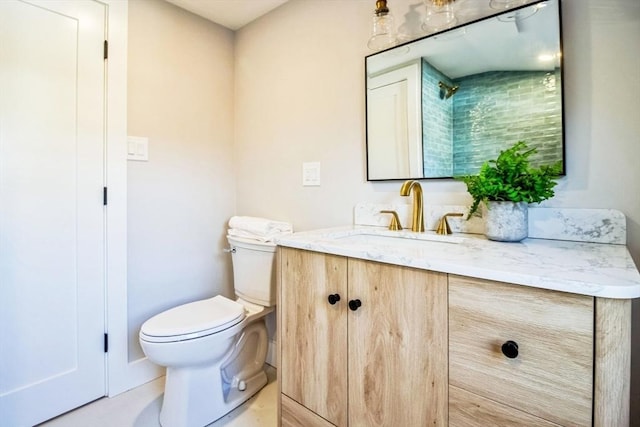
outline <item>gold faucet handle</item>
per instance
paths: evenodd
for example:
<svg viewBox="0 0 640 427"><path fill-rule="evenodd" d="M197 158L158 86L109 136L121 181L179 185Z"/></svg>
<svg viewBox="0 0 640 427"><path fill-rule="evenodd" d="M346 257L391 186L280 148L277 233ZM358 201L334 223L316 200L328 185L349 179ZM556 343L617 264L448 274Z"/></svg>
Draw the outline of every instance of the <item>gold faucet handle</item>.
<svg viewBox="0 0 640 427"><path fill-rule="evenodd" d="M389 230L397 231L398 230L402 230L402 225L401 225L399 217L396 211L390 210L381 210L380 213L387 213L392 215L391 221L388 227Z"/></svg>
<svg viewBox="0 0 640 427"><path fill-rule="evenodd" d="M443 215L438 224L436 229L436 233L442 235L452 234L452 232L448 222L447 217L460 217L464 215L461 213L448 213L444 215Z"/></svg>

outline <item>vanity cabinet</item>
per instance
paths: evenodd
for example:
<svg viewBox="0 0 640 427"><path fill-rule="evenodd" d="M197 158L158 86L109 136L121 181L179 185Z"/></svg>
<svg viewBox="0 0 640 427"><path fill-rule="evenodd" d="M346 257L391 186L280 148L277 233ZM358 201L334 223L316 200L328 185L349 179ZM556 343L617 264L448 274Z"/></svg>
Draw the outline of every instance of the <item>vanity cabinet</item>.
<svg viewBox="0 0 640 427"><path fill-rule="evenodd" d="M447 286L446 274L289 248L280 247L278 251L280 271L279 330L279 386L281 391L280 416L282 426L388 426L393 425L416 426L445 426L448 418L447 339Z"/></svg>
<svg viewBox="0 0 640 427"><path fill-rule="evenodd" d="M597 297L448 274L280 246L278 250L279 282L279 419L282 426L301 427L359 426L438 426L467 427L506 426L566 426L629 427L631 300Z"/></svg>

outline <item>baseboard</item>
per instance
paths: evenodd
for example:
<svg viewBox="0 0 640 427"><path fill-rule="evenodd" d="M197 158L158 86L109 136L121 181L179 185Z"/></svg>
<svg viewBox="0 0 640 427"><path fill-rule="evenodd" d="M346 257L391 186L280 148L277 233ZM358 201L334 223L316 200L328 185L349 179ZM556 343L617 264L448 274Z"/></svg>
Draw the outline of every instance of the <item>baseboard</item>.
<svg viewBox="0 0 640 427"><path fill-rule="evenodd" d="M126 374L120 382L119 386L117 387L110 383L107 396L112 397L149 382L161 376L165 375L165 368L159 366L151 362L145 357L143 357L127 364L125 372Z"/></svg>

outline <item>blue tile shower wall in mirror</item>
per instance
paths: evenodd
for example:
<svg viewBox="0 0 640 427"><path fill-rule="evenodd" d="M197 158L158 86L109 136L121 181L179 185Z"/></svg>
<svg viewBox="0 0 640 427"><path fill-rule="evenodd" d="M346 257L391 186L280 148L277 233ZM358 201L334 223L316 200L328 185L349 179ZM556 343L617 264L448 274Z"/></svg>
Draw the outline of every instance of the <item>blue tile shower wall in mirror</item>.
<svg viewBox="0 0 640 427"><path fill-rule="evenodd" d="M533 164L548 164L564 158L563 103L560 1L556 0L534 2L371 55L366 58L367 142L367 179L371 181L430 178L443 178L476 173L485 161L496 157L501 151L521 139L538 149Z"/></svg>

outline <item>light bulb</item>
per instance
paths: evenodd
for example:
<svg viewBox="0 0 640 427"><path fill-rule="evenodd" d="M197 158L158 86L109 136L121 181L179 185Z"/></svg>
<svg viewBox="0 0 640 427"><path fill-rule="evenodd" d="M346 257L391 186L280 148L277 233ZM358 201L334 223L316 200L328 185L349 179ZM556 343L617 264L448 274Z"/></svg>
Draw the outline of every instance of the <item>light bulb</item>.
<svg viewBox="0 0 640 427"><path fill-rule="evenodd" d="M452 27L458 22L453 9L453 2L456 0L425 0L427 12L423 25L423 30L430 32L440 31Z"/></svg>
<svg viewBox="0 0 640 427"><path fill-rule="evenodd" d="M386 0L378 0L376 3L376 8L372 23L372 35L367 44L368 47L373 50L381 50L395 45L397 41L394 18L393 17L386 5Z"/></svg>

